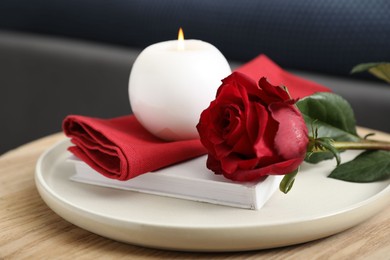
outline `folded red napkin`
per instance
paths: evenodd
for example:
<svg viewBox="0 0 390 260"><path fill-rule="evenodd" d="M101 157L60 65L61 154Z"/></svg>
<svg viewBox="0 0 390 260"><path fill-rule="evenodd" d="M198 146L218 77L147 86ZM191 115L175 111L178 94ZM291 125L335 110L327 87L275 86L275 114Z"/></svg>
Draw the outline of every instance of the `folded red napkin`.
<svg viewBox="0 0 390 260"><path fill-rule="evenodd" d="M107 177L120 180L127 180L143 173L149 172L160 168L204 154L206 151L198 139L181 141L169 142L164 141L154 136L144 129L133 115L120 117L111 119L103 119L87 117L75 115L71 115L66 117L63 123L63 127L65 134L71 138L71 142L76 146L69 147L69 151L84 161L95 170Z"/></svg>
<svg viewBox="0 0 390 260"><path fill-rule="evenodd" d="M127 180L142 174L192 158L199 156L206 153L205 149L202 145L199 140L190 140L169 142L159 139L151 134L141 126L134 116L126 116L110 119L103 119L72 115L65 118L63 124L63 130L75 146L69 147L69 150L95 170L107 177L120 180ZM257 81L263 76L267 77L270 82L274 85L283 85L287 86L293 98L302 97L318 92L330 91L328 89L318 84L302 79L283 70L264 55L263 54L236 70L247 75Z"/></svg>

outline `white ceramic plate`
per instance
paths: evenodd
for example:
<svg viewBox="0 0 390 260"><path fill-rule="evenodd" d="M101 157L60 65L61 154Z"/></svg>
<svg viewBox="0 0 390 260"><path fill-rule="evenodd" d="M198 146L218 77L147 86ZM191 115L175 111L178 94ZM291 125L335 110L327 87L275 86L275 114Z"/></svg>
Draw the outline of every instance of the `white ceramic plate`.
<svg viewBox="0 0 390 260"><path fill-rule="evenodd" d="M40 194L49 207L66 220L80 227L105 237L124 242L150 247L191 251L234 251L270 248L295 244L314 240L340 232L360 223L378 212L390 203L390 181L385 181L366 184L349 183L332 179L326 177L334 166L335 161L328 161L315 166L304 165L291 191L286 195L277 191L261 210L257 211L234 208L133 192L100 187L69 181L70 176L75 173L71 163L65 162L69 154L66 150L69 144L67 139L54 146L43 154L37 163L35 181ZM344 161L352 158L356 153L343 154Z"/></svg>

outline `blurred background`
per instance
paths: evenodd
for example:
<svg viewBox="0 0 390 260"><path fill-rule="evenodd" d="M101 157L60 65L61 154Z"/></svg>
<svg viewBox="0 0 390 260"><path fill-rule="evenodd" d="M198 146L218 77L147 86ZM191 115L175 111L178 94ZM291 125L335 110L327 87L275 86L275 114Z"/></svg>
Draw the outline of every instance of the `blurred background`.
<svg viewBox="0 0 390 260"><path fill-rule="evenodd" d="M219 48L234 68L263 53L287 70L330 87L350 101L355 111L358 125L390 132L390 87L367 74L350 75L350 70L354 65L365 62L390 61L390 2L385 0L335 0L321 1L305 0L243 1L201 0L110 0L34 0L1 0L0 8L0 154L32 140L60 131L63 118L70 113L106 118L119 116L131 113L128 97L128 80L132 64L141 50L151 44L176 38L178 28L183 27L186 38L199 39L209 42Z"/></svg>

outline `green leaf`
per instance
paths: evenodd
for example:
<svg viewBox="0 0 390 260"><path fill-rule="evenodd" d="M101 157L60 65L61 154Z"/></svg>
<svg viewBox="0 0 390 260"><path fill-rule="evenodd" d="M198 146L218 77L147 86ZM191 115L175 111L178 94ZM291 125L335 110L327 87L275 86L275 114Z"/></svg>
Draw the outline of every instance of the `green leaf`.
<svg viewBox="0 0 390 260"><path fill-rule="evenodd" d="M296 176L299 170L299 168L298 168L292 172L285 175L280 183L279 187L280 191L281 191L286 194L290 191L294 183L295 179Z"/></svg>
<svg viewBox="0 0 390 260"><path fill-rule="evenodd" d="M378 62L374 63L365 63L357 65L352 69L351 73L357 73L367 71L369 72L378 78L390 83L390 63L382 62Z"/></svg>
<svg viewBox="0 0 390 260"><path fill-rule="evenodd" d="M367 151L362 153L353 160L349 162L340 165L333 170L329 177L336 179L353 182L370 182L384 180L390 178L390 151L377 150L373 151Z"/></svg>
<svg viewBox="0 0 390 260"><path fill-rule="evenodd" d="M339 95L332 93L324 93L317 93L302 99L297 102L297 107L301 112L308 128L310 134L316 132L319 135L314 138L326 137L334 140L335 141L357 141L361 140L356 131L356 123L353 111L348 102ZM320 153L316 153L306 157L305 161L312 163L317 163L321 161L333 158L332 152L322 152Z"/></svg>
<svg viewBox="0 0 390 260"><path fill-rule="evenodd" d="M371 63L362 63L357 65L352 68L351 73L351 74L355 73L359 73L367 71L370 69L379 65L383 63L381 62L373 62Z"/></svg>
<svg viewBox="0 0 390 260"><path fill-rule="evenodd" d="M351 107L347 101L337 94L321 92L322 93L317 93L302 99L297 102L297 106L301 112L303 116L309 131L309 133L315 130L311 128L318 128L318 138L325 137L333 139L335 141L357 141L361 140L356 131L356 123L353 111Z"/></svg>

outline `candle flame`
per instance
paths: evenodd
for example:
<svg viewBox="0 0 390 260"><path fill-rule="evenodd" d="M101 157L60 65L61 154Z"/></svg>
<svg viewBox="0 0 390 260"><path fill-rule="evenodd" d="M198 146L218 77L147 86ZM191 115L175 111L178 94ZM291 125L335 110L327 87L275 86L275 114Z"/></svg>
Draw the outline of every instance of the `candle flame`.
<svg viewBox="0 0 390 260"><path fill-rule="evenodd" d="M184 33L181 27L180 26L178 33L178 50L184 50Z"/></svg>

